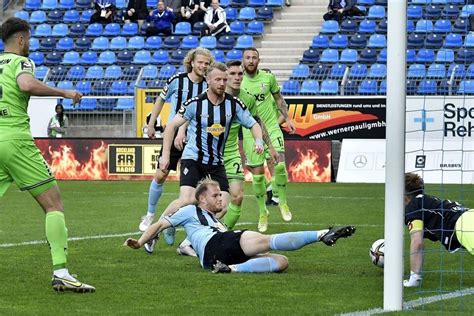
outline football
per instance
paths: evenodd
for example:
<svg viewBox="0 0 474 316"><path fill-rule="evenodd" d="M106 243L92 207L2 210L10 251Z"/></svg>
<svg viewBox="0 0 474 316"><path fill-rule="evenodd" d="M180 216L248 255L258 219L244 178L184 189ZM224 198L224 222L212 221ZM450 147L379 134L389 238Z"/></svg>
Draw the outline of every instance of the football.
<svg viewBox="0 0 474 316"><path fill-rule="evenodd" d="M373 264L381 268L385 267L384 266L384 239L379 239L374 242L369 250L369 255Z"/></svg>

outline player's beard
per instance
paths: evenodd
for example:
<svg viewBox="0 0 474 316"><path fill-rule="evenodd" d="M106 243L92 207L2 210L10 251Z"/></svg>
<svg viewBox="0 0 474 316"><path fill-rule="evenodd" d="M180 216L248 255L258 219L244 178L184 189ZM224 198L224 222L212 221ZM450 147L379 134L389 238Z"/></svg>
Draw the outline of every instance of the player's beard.
<svg viewBox="0 0 474 316"><path fill-rule="evenodd" d="M25 57L28 57L29 55L29 45L24 45L22 48L22 53L21 55Z"/></svg>
<svg viewBox="0 0 474 316"><path fill-rule="evenodd" d="M245 71L247 74L251 74L252 75L256 73L258 65L248 65L244 67Z"/></svg>

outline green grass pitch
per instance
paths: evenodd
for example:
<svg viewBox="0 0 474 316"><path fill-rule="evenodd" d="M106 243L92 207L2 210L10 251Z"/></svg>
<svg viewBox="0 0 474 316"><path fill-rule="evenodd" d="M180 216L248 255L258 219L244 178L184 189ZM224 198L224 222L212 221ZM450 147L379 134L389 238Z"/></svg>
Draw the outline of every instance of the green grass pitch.
<svg viewBox="0 0 474 316"><path fill-rule="evenodd" d="M372 184L289 184L289 203L294 216L291 223L283 222L276 207L271 207L269 233L327 228L332 225L353 224L357 226L357 232L352 238L340 240L333 248L317 243L294 252L281 252L289 257L290 268L282 274L246 274L214 275L200 268L197 259L175 255L175 247L168 247L161 239L154 255L148 255L142 250L133 250L121 246L126 237L89 238L93 236L119 235L137 231L139 220L146 210L149 181L85 182L60 182L70 237L88 237L88 239L69 242L69 269L83 281L95 285L98 291L93 294L57 294L50 288L51 264L47 244L21 245L17 243L44 239L44 215L32 197L12 186L0 202L0 315L24 314L33 315L92 314L96 315L125 314L164 314L249 315L258 314L289 315L330 315L379 308L383 303L383 270L372 265L369 259L368 250L373 241L383 237L384 186ZM405 291L404 301L474 287L474 260L464 250L453 255L441 250L440 245L428 241L425 265L425 277L422 289L410 289ZM418 307L415 313L426 313L474 314L473 296L467 296ZM240 228L256 230L257 212L250 184L247 183ZM168 183L158 207L159 213L178 194L178 183ZM457 186L447 196L461 201ZM470 193L463 196L462 202L474 207L474 201L467 198ZM185 236L180 229L176 239L181 239ZM408 261L405 257L405 273L409 271Z"/></svg>

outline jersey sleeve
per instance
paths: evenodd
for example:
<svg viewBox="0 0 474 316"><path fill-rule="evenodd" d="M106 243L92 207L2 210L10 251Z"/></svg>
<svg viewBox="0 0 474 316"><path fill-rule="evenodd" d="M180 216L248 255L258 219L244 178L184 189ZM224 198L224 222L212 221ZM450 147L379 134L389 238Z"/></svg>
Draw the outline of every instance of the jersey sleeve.
<svg viewBox="0 0 474 316"><path fill-rule="evenodd" d="M23 58L18 58L18 59L15 66L14 71L15 78L18 78L18 76L24 73L26 73L31 74L34 78L35 67L34 62L29 59L25 57L21 57Z"/></svg>
<svg viewBox="0 0 474 316"><path fill-rule="evenodd" d="M251 114L246 106L237 99L236 106L236 121L243 126L249 129L255 124L257 123L256 121Z"/></svg>
<svg viewBox="0 0 474 316"><path fill-rule="evenodd" d="M195 212L195 206L193 205L189 205L180 209L175 213L171 215L163 217L174 227L178 226L182 226L188 222L192 217Z"/></svg>
<svg viewBox="0 0 474 316"><path fill-rule="evenodd" d="M173 94L177 91L178 87L178 77L174 76L175 77L170 78L160 93L160 97L165 101L169 100Z"/></svg>
<svg viewBox="0 0 474 316"><path fill-rule="evenodd" d="M278 93L280 90L280 88L277 81L275 76L272 74L270 74L270 92L273 94Z"/></svg>
<svg viewBox="0 0 474 316"><path fill-rule="evenodd" d="M413 198L411 202L405 207L405 225L409 226L410 223L416 220L424 221L423 220L423 209L422 209L420 201L422 200L422 197L415 197L417 198Z"/></svg>
<svg viewBox="0 0 474 316"><path fill-rule="evenodd" d="M193 101L193 99L190 99L182 104L178 112L178 114L184 118L185 120L189 121L196 116L196 102L187 102L189 101Z"/></svg>

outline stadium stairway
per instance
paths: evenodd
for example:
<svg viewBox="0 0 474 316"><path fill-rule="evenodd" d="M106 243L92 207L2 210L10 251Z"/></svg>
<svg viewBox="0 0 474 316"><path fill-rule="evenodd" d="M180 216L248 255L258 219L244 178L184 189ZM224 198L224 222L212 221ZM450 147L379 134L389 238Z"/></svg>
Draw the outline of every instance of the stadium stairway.
<svg viewBox="0 0 474 316"><path fill-rule="evenodd" d="M283 8L280 16L276 15L275 19L263 36L257 43L261 56L261 61L260 68L268 68L275 74L280 86L290 77L294 65L298 64L304 52L311 44L312 38L318 33L323 20L322 16L326 11L328 0L292 0L292 6Z"/></svg>

